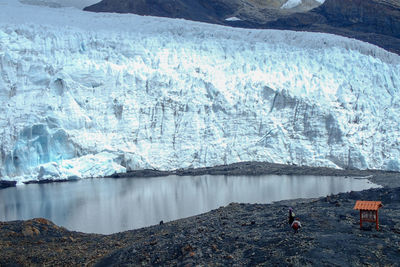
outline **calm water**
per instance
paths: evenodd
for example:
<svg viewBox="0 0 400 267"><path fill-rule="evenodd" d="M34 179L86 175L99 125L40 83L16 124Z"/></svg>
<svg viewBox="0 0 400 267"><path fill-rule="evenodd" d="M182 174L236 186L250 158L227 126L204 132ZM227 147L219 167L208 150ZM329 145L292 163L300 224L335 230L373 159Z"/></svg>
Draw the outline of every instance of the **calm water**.
<svg viewBox="0 0 400 267"><path fill-rule="evenodd" d="M89 179L75 182L26 185L0 190L0 221L27 219L43 217L71 230L93 233L103 233L107 234L157 224L162 220L165 222L206 212L232 202L249 203L268 203L279 200L299 198L309 198L323 196L333 193L352 191L357 191L377 186L364 179L353 179L341 177L291 176L276 176L272 175L259 177L239 176L230 177L224 176L207 176L185 177L173 176L153 178Z"/></svg>

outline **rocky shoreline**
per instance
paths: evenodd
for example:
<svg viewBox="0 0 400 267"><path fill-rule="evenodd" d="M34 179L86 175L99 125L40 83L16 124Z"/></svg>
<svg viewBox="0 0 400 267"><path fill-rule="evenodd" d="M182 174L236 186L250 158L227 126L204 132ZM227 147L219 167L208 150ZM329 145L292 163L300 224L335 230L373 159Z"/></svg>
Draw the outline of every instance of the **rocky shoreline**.
<svg viewBox="0 0 400 267"><path fill-rule="evenodd" d="M174 173L185 175L216 174L244 174L253 175L270 173L316 175L358 176L363 179L367 178L376 183L381 184L384 188L339 194L317 199L301 199L277 202L272 204L232 204L200 215L145 228L108 235L88 234L71 231L56 225L45 219L35 219L26 221L0 222L0 266L63 265L117 266L128 265L177 265L181 266L204 265L292 265L297 266L310 265L336 266L385 265L394 266L398 264L400 241L400 174L377 171L336 170L256 163L242 163L225 166L192 170L179 170ZM364 230L359 230L358 211L353 210L354 202L360 200L381 200L384 206L380 212L380 231L376 231L371 224ZM298 234L294 234L287 224L287 209L292 206L304 226Z"/></svg>
<svg viewBox="0 0 400 267"><path fill-rule="evenodd" d="M98 262L97 266L118 266L128 263L136 265L176 265L191 266L198 265L244 266L265 265L274 266L278 265L315 266L356 266L360 265L381 266L390 266L398 264L400 234L399 205L398 205L400 189L377 189L336 195L319 199L286 201L268 205L233 204L201 215L152 228L144 229L136 232L137 236L144 239L125 248L116 251ZM383 201L385 209L381 211L381 230L377 231L371 226L362 231L358 227L358 211L353 210L354 201L360 199L379 199ZM294 234L287 224L286 215L289 206L294 207L304 226L298 234Z"/></svg>
<svg viewBox="0 0 400 267"><path fill-rule="evenodd" d="M343 176L364 178L368 179L372 182L385 187L400 187L400 173L380 170L335 169L323 167L314 167L291 165L263 162L242 162L226 165L221 165L212 167L196 168L180 169L172 171L146 170L131 171L131 172L115 174L107 178L141 177L150 177L174 175L183 176L210 175L225 175L229 176L246 175L258 176L259 175L297 175L332 176Z"/></svg>
<svg viewBox="0 0 400 267"><path fill-rule="evenodd" d="M0 180L0 189L9 188L7 187L12 187L16 186L16 181L4 181Z"/></svg>
<svg viewBox="0 0 400 267"><path fill-rule="evenodd" d="M265 162L242 162L225 165L222 165L210 167L179 169L170 171L163 171L155 169L148 169L131 171L126 173L117 173L105 178L123 178L146 177L156 177L172 175L185 176L210 175L225 175L229 176L246 175L258 176L259 175L303 175L326 176L336 176L367 177L371 182L388 187L400 187L399 173L379 170L337 169L322 167L313 167L281 164ZM35 184L61 182L68 182L71 180L42 180L38 181L23 182L26 184ZM16 181L0 181L0 190L9 187L15 187L17 183Z"/></svg>

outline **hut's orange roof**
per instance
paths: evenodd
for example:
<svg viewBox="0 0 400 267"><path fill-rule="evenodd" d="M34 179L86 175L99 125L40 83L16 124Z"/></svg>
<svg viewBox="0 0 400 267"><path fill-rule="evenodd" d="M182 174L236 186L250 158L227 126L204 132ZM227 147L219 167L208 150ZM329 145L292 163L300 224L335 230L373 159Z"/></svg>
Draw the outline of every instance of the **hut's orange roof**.
<svg viewBox="0 0 400 267"><path fill-rule="evenodd" d="M355 205L354 208L356 210L377 210L383 206L381 202L382 201L363 201L357 200Z"/></svg>

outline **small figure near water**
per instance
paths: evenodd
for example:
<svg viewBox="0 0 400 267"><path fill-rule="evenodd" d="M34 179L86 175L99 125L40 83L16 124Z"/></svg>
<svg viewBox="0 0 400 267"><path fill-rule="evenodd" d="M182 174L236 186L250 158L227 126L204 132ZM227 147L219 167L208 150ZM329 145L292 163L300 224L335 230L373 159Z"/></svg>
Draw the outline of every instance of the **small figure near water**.
<svg viewBox="0 0 400 267"><path fill-rule="evenodd" d="M300 222L298 218L296 218L291 225L291 226L294 231L294 233L298 233L298 230L302 227Z"/></svg>
<svg viewBox="0 0 400 267"><path fill-rule="evenodd" d="M293 225L292 224L294 220L295 214L293 211L293 208L290 207L289 210L289 215L288 219L289 219L288 221L289 225Z"/></svg>

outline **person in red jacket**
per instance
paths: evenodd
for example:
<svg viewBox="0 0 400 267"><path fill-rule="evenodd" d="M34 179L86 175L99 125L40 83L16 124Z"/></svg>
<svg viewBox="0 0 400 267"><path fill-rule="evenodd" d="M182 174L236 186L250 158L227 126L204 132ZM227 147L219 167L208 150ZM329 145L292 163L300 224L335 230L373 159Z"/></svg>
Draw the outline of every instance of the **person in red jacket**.
<svg viewBox="0 0 400 267"><path fill-rule="evenodd" d="M300 222L298 218L295 218L295 219L291 225L291 226L294 231L294 233L298 233L298 230L302 227Z"/></svg>

